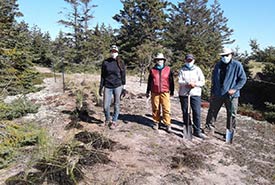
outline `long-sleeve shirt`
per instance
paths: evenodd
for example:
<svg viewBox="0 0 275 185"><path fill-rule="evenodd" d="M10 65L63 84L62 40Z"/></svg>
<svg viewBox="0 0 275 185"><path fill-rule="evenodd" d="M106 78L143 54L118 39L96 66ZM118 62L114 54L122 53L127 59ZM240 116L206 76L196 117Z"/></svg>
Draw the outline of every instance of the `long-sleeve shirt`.
<svg viewBox="0 0 275 185"><path fill-rule="evenodd" d="M181 69L178 76L179 90L179 96L188 96L189 93L192 96L201 96L202 92L202 86L204 86L205 82L205 78L202 71L198 66L194 65L191 69L186 67L185 64ZM191 89L187 85L192 82L195 83L195 87Z"/></svg>
<svg viewBox="0 0 275 185"><path fill-rule="evenodd" d="M220 74L222 70L223 63L224 62L220 61L215 65L212 75L212 77L211 96L218 96L216 97L228 96L228 90L233 89L237 91L233 94L233 97L239 97L240 95L240 89L245 85L247 78L244 70L242 64L238 61L232 59L232 61L228 64L227 65L225 71L224 79L221 79L221 75Z"/></svg>
<svg viewBox="0 0 275 185"><path fill-rule="evenodd" d="M103 62L101 70L101 76L100 87L102 88L103 86L109 88L115 88L125 84L126 80L125 67L124 65L119 66L117 59L109 58Z"/></svg>

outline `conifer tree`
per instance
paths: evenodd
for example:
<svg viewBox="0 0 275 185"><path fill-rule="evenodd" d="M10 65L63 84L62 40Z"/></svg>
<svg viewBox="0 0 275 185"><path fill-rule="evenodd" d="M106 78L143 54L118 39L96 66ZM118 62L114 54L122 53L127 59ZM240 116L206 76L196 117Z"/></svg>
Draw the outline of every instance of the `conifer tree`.
<svg viewBox="0 0 275 185"><path fill-rule="evenodd" d="M121 47L122 55L124 59L127 64L133 67L138 67L137 52L137 48L141 45L145 44L154 45L158 45L158 44L162 38L162 34L165 27L166 21L166 14L163 12L167 5L167 1L157 0L150 0L146 1L140 0L122 0L123 6L123 10L120 10L120 13L115 15L113 18L121 24L117 38L117 42ZM146 54L151 56L151 51Z"/></svg>
<svg viewBox="0 0 275 185"><path fill-rule="evenodd" d="M220 7L220 5L217 0L215 0L213 5L211 5L211 8L208 8L208 0L186 0L176 5L172 5L170 11L169 21L169 25L165 34L166 46L172 49L175 54L175 60L179 61L179 64L181 64L185 54L192 53L196 56L196 60L199 65L200 63L206 72L209 66L213 66L217 59L217 55L221 49L224 44L228 44L234 42L230 37L233 32L233 30L227 27L227 18L223 17L223 12Z"/></svg>

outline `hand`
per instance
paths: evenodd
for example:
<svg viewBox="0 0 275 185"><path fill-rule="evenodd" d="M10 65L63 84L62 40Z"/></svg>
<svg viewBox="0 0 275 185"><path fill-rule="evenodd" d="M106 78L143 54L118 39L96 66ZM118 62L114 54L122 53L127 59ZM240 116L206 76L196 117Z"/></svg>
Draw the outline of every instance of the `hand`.
<svg viewBox="0 0 275 185"><path fill-rule="evenodd" d="M99 95L101 98L103 89L101 86L99 89Z"/></svg>
<svg viewBox="0 0 275 185"><path fill-rule="evenodd" d="M190 88L192 88L196 87L196 84L194 82L190 82L189 84Z"/></svg>
<svg viewBox="0 0 275 185"><path fill-rule="evenodd" d="M229 96L233 95L236 91L235 89L230 89L228 92Z"/></svg>
<svg viewBox="0 0 275 185"><path fill-rule="evenodd" d="M122 91L120 97L125 97L127 93L127 90L126 89L122 89Z"/></svg>

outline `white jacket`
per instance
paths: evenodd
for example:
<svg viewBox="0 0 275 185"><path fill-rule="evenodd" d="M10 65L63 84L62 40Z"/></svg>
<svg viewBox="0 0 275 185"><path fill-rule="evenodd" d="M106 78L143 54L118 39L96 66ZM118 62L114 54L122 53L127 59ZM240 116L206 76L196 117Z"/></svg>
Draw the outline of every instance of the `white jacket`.
<svg viewBox="0 0 275 185"><path fill-rule="evenodd" d="M194 65L193 66L191 69L188 68L184 65L181 69L178 76L179 90L179 96L188 96L188 94L189 92L191 96L201 96L202 92L202 87L205 83L205 78L203 74L201 69L198 66ZM194 82L196 86L190 90L191 89L187 86L190 82Z"/></svg>

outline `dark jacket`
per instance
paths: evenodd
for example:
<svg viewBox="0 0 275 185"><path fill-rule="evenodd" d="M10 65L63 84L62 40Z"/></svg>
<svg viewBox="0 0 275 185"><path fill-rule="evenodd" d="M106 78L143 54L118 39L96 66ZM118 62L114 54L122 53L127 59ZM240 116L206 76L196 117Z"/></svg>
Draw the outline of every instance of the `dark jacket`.
<svg viewBox="0 0 275 185"><path fill-rule="evenodd" d="M224 96L228 96L227 92L231 89L235 89L236 91L233 97L239 97L240 95L240 90L245 84L247 79L246 74L241 63L240 62L233 59L232 60L229 64L228 63L225 69L225 75L220 74L222 70L222 66L225 64L221 61L219 61L215 66L212 76L212 80L211 95L219 97ZM223 79L222 78L223 83L221 85L221 75Z"/></svg>
<svg viewBox="0 0 275 185"><path fill-rule="evenodd" d="M116 59L112 58L108 58L102 63L101 74L100 88L104 87L102 86L109 88L115 88L125 84L126 83L126 79L125 66L119 58Z"/></svg>
<svg viewBox="0 0 275 185"><path fill-rule="evenodd" d="M154 93L170 92L170 95L174 95L174 83L173 74L170 68L171 67L165 66L164 68L160 69L156 68L156 66L150 70L149 78L148 76L147 90L146 92L148 95L150 91Z"/></svg>

